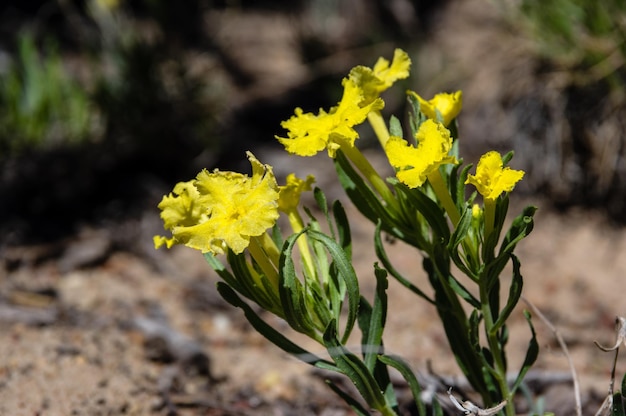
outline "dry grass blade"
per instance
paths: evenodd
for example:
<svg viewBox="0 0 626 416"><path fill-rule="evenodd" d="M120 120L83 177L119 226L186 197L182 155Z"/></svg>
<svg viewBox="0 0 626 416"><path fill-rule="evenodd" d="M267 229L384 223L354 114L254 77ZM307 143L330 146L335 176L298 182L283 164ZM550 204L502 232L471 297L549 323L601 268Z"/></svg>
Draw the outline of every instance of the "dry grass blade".
<svg viewBox="0 0 626 416"><path fill-rule="evenodd" d="M600 416L610 413L613 407L613 400L615 376L617 362L619 351L619 346L624 342L626 346L626 321L623 317L617 316L616 319L616 331L617 335L615 344L611 347L604 347L594 340L595 345L604 352L614 351L615 353L611 373L608 395L607 397L598 411L595 416Z"/></svg>
<svg viewBox="0 0 626 416"><path fill-rule="evenodd" d="M523 296L521 298L530 308L544 323L553 333L559 344L565 356L566 356L572 377L576 407L576 416L582 416L582 405L579 381L574 364L566 344L558 330L556 328L535 305Z"/></svg>
<svg viewBox="0 0 626 416"><path fill-rule="evenodd" d="M603 351L608 352L617 350L622 343L626 343L626 319L618 316L616 319L616 329L617 335L615 344L611 347L604 347L594 340L595 345Z"/></svg>
<svg viewBox="0 0 626 416"><path fill-rule="evenodd" d="M464 413L464 415L490 416L496 414L506 406L507 400L503 401L494 407L485 409L479 407L470 401L466 401L460 402L456 398L452 393L452 387L450 387L447 392L450 400L454 405L458 409Z"/></svg>

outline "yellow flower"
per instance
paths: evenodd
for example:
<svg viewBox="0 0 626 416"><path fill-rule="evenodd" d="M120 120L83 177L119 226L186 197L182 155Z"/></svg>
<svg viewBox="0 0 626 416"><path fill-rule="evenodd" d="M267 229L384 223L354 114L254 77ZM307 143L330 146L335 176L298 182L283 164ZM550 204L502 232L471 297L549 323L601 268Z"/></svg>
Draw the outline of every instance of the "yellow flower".
<svg viewBox="0 0 626 416"><path fill-rule="evenodd" d="M181 182L175 185L173 192L176 196L171 193L167 196L164 196L159 206L161 210L161 217L164 223L164 229L171 229L176 226L191 226L196 224L201 221L203 213L203 207L197 203L200 195L194 184L194 180L186 182ZM157 248L165 244L170 249L176 242L175 238L168 238L160 236L155 236L154 241Z"/></svg>
<svg viewBox="0 0 626 416"><path fill-rule="evenodd" d="M303 192L311 190L311 186L315 181L315 177L309 174L305 180L298 178L291 172L286 179L286 185L279 187L279 192L278 209L283 212L290 213L296 209L300 201L300 197Z"/></svg>
<svg viewBox="0 0 626 416"><path fill-rule="evenodd" d="M476 175L468 175L465 183L474 185L478 191L485 199L494 201L504 192L511 192L516 183L522 179L524 172L520 170L514 170L508 167L503 167L503 163L501 155L495 151L490 151L483 155L479 161L476 170Z"/></svg>
<svg viewBox="0 0 626 416"><path fill-rule="evenodd" d="M237 254L241 253L250 243L250 238L262 235L266 230L274 225L278 217L278 187L271 166L262 164L248 151L248 157L252 166L252 176L231 172L223 172L216 170L211 173L205 170L199 173L195 180L180 183L176 185L173 192L163 198L159 206L164 223L164 227L172 232L172 238L154 236L155 248L165 245L169 248L174 244L183 244L189 247L214 254L223 253L227 247Z"/></svg>
<svg viewBox="0 0 626 416"><path fill-rule="evenodd" d="M479 220L483 214L482 208L477 204L473 204L472 209L472 219L475 220Z"/></svg>
<svg viewBox="0 0 626 416"><path fill-rule="evenodd" d="M458 91L454 93L440 93L435 95L431 100L427 101L425 100L416 93L412 91L408 91L408 93L419 101L420 105L420 111L429 118L441 122L447 127L453 119L455 119L460 112L462 107L462 92Z"/></svg>
<svg viewBox="0 0 626 416"><path fill-rule="evenodd" d="M352 69L349 76L363 91L366 104L372 101L379 97L380 93L391 87L397 80L408 78L411 64L411 60L406 52L400 49L396 49L391 64L387 59L380 57L373 68L362 66L357 66Z"/></svg>
<svg viewBox="0 0 626 416"><path fill-rule="evenodd" d="M370 111L382 109L385 103L379 98L364 106L360 106L363 101L362 92L353 81L346 78L342 83L344 87L343 97L337 106L332 108L328 113L321 109L318 115L303 112L302 108L296 108L295 115L288 120L282 122L281 126L288 131L288 138L275 137L283 144L288 152L301 156L312 156L322 150L327 149L329 156L334 158L337 150L343 146L353 147L358 134L353 127L363 122Z"/></svg>
<svg viewBox="0 0 626 416"><path fill-rule="evenodd" d="M397 169L396 175L399 180L411 188L422 186L430 174L436 171L442 164L457 163L456 158L449 155L452 145L452 139L449 132L443 125L432 120L427 120L420 125L416 138L418 142L417 147L410 146L403 138L391 136L386 145L385 151L392 166Z"/></svg>

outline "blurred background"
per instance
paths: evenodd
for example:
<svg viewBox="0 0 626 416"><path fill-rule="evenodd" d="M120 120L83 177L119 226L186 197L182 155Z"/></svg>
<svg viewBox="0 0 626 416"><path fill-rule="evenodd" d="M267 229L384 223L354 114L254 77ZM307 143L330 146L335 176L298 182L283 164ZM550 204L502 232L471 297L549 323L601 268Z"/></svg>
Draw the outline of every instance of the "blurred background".
<svg viewBox="0 0 626 416"><path fill-rule="evenodd" d="M546 197L550 205L563 210L574 205L601 209L612 221L624 223L626 203L625 125L626 121L626 3L620 0L494 0L472 1L436 0L189 1L143 0L7 0L0 7L0 246L55 240L75 232L81 224L107 225L151 210L176 181L191 178L200 168L234 168L245 162L244 150L275 145L273 135L282 133L280 125L299 105L309 112L335 104L340 96L340 80L354 64L372 65L379 56L391 57L395 47L407 49L413 60L412 78L403 84L426 97L440 91L464 90L464 108L459 124L467 162L472 162L487 149L516 150L513 166L527 171L523 192ZM404 100L401 94L387 98L387 114L403 112ZM365 131L361 145L373 144Z"/></svg>

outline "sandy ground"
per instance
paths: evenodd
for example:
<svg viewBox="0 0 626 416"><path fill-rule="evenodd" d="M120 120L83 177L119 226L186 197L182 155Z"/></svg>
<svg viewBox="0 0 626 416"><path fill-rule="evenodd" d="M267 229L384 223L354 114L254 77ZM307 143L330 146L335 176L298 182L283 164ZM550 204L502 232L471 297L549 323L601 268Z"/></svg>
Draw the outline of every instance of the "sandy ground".
<svg viewBox="0 0 626 416"><path fill-rule="evenodd" d="M332 415L350 414L308 366L282 353L249 328L239 311L225 305L214 291L215 278L199 252L181 247L148 255L105 249L107 234L91 230L59 247L25 247L7 252L0 288L0 415L60 415L173 414L208 415L235 414L282 415L291 414ZM626 267L626 232L609 226L592 214L578 211L562 216L541 208L541 201L528 201L539 206L534 233L518 247L525 281L524 296L542 310L567 341L578 372L585 400L595 405L608 387L612 355L599 351L592 343L613 344L614 318L624 312L622 280ZM390 310L386 331L388 351L405 356L418 372L426 373L428 362L438 375L459 375L433 309L393 281L389 288ZM347 203L353 229L355 264L365 294L373 289L372 264L376 261L371 243L372 227ZM567 362L550 330L539 319L534 320L542 353L535 367L551 381L568 374ZM390 251L398 268L426 289L418 254L398 242ZM510 364L515 369L522 360L529 334L520 309L511 319ZM548 407L560 414L570 414L574 402L570 383L547 382L553 386L544 393ZM158 223L156 213L147 213L143 226L146 242ZM299 167L322 174L329 166L321 158ZM269 163L280 164L282 154L262 153ZM304 346L323 355L323 349L304 339ZM278 328L293 335L283 322L267 317ZM618 375L626 371L626 363L621 358ZM340 191L331 187L329 194Z"/></svg>

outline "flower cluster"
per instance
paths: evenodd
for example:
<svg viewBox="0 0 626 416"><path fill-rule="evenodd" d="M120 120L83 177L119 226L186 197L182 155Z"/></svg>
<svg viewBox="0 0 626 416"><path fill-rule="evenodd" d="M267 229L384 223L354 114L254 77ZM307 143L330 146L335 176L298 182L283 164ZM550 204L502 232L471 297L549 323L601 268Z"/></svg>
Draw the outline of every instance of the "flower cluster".
<svg viewBox="0 0 626 416"><path fill-rule="evenodd" d="M195 180L178 183L174 188L173 192L163 198L158 207L166 229L172 231L172 237L154 236L155 248L165 245L169 248L175 244L182 244L206 253L221 254L229 248L235 253L241 253L249 244L250 238L259 236L272 227L278 218L279 198L279 190L271 166L262 164L249 152L248 155L252 168L252 177L240 173L215 171L211 173L204 170L199 173Z"/></svg>
<svg viewBox="0 0 626 416"><path fill-rule="evenodd" d="M297 156L312 156L325 150L334 162L340 183L355 206L377 226L372 244L383 267L374 266L377 291L372 305L362 296L352 263L349 221L338 201L329 208L321 189L313 189L316 202L327 223L324 227L306 207L307 221L301 215L301 194L313 188L314 178L287 175L285 185L278 185L271 166L263 164L248 152L252 174L203 170L191 181L178 183L158 206L170 237L154 236L155 247L181 244L201 251L211 266L225 281L217 285L221 295L232 305L242 308L251 324L268 339L292 354L309 357L311 364L349 375L367 405L384 415L397 414L386 367L396 367L408 381L420 409L420 393L413 375L399 358L382 353L387 301L385 292L388 274L435 307L453 351L465 376L487 406L513 416L512 395L536 357L536 343L533 332L526 359L512 386L507 379L505 345L508 336L506 322L520 298L522 283L519 262L512 250L532 230L535 207L527 207L503 234L509 194L525 173L506 166L513 155L489 151L480 158L473 175L458 154L458 116L462 108L462 91L437 94L428 101L413 91L406 91L411 110L408 129L393 115L387 123L382 115L385 91L409 76L411 61L407 52L397 49L391 61L380 58L373 67L357 66L342 80L343 94L337 105L315 114L296 108L293 116L281 123L287 135L275 137L288 152ZM416 248L423 257L432 295L413 284L393 267L383 246L382 231ZM325 345L332 360L328 362L305 351L261 319L240 295L284 319L292 328ZM356 146L359 133L355 127L368 122L396 175L383 178ZM343 346L357 321L364 340L363 358L358 358ZM510 261L513 272L508 293L501 293L500 275ZM465 274L475 286L471 291L453 274L455 269ZM279 215L285 215L291 231L279 230ZM217 258L225 253L230 271ZM361 405L346 398L356 410ZM480 193L483 205L474 201ZM367 409L359 409L358 414L370 413ZM486 336L478 337L481 327Z"/></svg>

